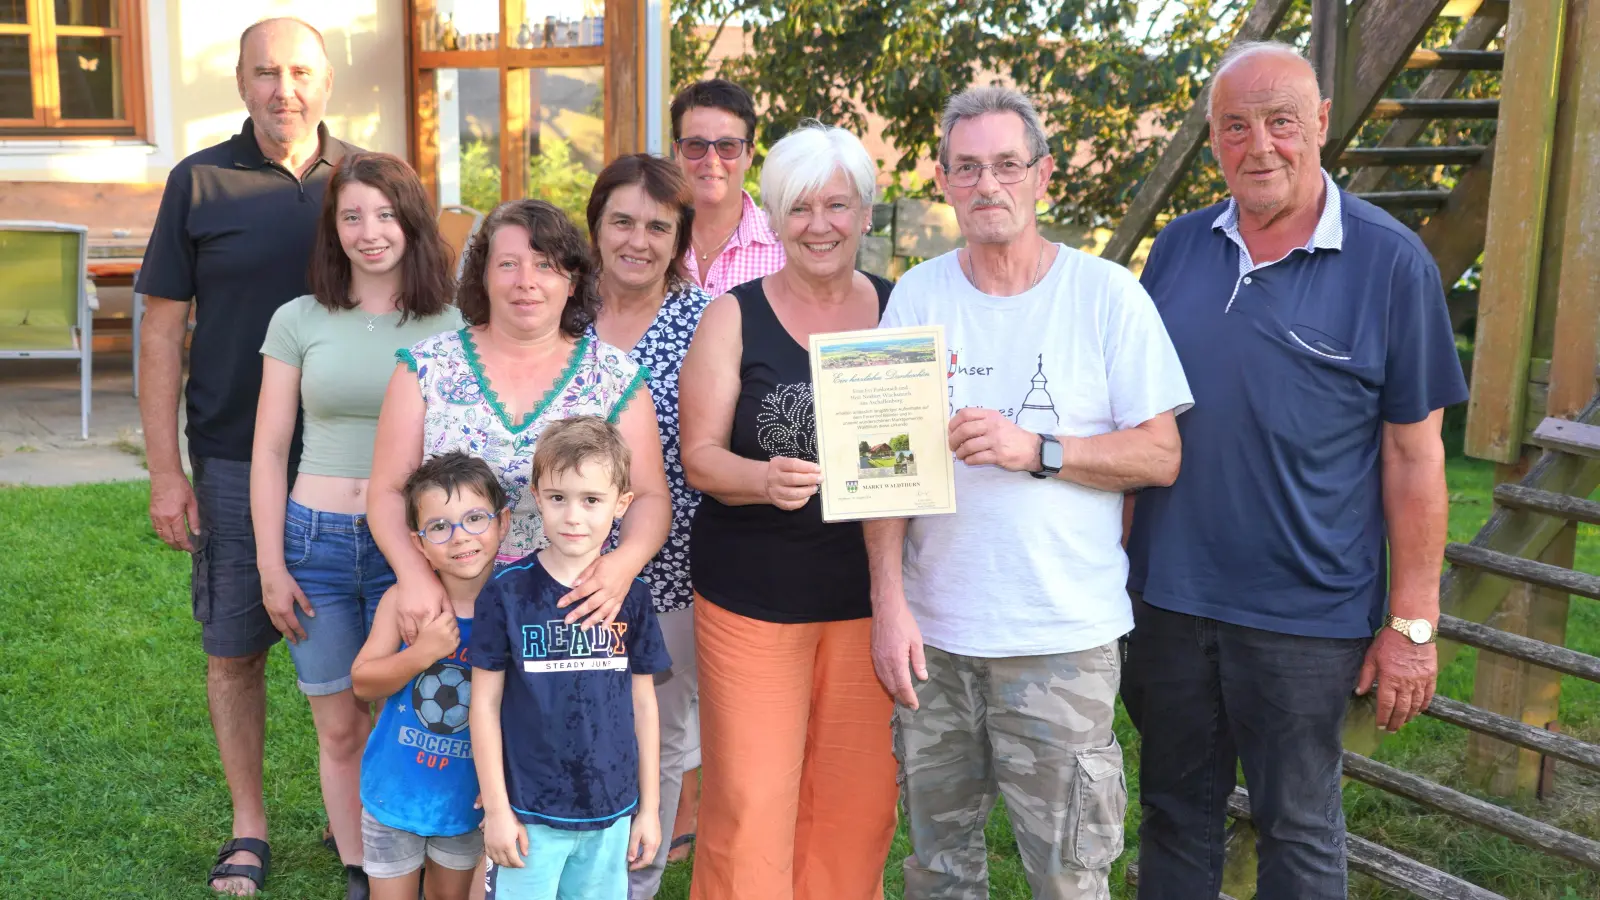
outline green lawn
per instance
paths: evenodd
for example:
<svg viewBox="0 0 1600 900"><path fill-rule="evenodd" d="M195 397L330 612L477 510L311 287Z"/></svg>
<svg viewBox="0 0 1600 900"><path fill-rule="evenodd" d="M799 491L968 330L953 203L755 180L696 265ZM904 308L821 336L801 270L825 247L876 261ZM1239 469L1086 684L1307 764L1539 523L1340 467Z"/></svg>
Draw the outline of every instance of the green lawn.
<svg viewBox="0 0 1600 900"><path fill-rule="evenodd" d="M208 898L201 879L228 830L227 798L208 725L198 628L189 617L187 558L159 544L145 520L146 485L132 483L44 489L0 487L0 666L0 827L0 896L36 898ZM1434 863L1517 900L1575 900L1600 896L1600 878L1399 800L1353 785L1346 797L1353 830ZM285 652L271 655L266 789L273 830L274 870L267 896L313 900L342 898L342 871L320 844L321 822L313 728ZM1458 786L1466 738L1461 730L1424 719L1384 745L1378 758ZM1596 781L1564 765L1556 800L1528 812L1599 839ZM1490 466L1453 460L1451 538L1469 539L1489 512ZM1029 897L1003 811L990 822L991 897L1012 900ZM1600 686L1567 678L1563 691L1563 723L1569 733L1600 741ZM1574 648L1600 655L1600 606L1574 599L1569 642ZM1137 737L1119 713L1118 732L1128 750L1130 851L1137 822ZM1474 657L1469 650L1442 674L1443 693L1470 700ZM1586 526L1581 534L1579 568L1600 572L1600 535ZM889 898L900 898L899 861L907 851L902 833L885 871ZM662 895L667 900L687 898L688 867L674 866ZM1357 878L1352 897L1394 897ZM1128 897L1120 876L1131 852L1118 864L1114 897Z"/></svg>

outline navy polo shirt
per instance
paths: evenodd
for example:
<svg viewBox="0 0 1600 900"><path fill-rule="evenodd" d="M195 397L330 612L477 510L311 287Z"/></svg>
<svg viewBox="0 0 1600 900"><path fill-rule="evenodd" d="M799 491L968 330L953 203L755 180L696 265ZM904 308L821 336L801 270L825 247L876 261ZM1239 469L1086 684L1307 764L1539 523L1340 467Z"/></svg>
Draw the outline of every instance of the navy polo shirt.
<svg viewBox="0 0 1600 900"><path fill-rule="evenodd" d="M1176 219L1158 235L1141 279L1163 318L1192 389L1196 405L1178 420L1183 454L1181 474L1171 488L1149 489L1138 494L1129 546L1130 588L1158 608L1275 632L1331 638L1369 637L1380 627L1386 605L1387 573L1380 458L1382 423L1409 424L1467 398L1438 270L1415 234L1379 208L1337 189L1325 176L1330 192L1314 240L1278 261L1252 269L1231 234L1232 200Z"/></svg>
<svg viewBox="0 0 1600 900"><path fill-rule="evenodd" d="M273 314L283 303L308 293L307 270L327 184L338 161L359 149L330 136L319 124L320 155L302 178L264 157L248 118L239 134L222 143L196 152L178 163L170 172L135 290L142 294L197 304L186 393L187 435L192 456L248 462L252 454L253 432L263 369L259 352Z"/></svg>
<svg viewBox="0 0 1600 900"><path fill-rule="evenodd" d="M638 801L638 749L633 712L632 678L666 671L672 665L655 617L650 588L636 579L611 627L582 628L562 621L569 611L555 605L569 590L545 571L534 553L499 571L485 586L476 601L469 658L475 668L506 672L500 712L505 778L509 802L520 821L565 830L600 830L635 812Z"/></svg>

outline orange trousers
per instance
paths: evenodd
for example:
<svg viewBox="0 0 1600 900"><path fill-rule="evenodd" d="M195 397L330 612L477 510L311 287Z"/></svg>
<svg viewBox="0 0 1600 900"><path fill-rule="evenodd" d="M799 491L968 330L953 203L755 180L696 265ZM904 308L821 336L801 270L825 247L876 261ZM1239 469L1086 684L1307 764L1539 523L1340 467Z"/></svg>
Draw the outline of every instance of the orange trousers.
<svg viewBox="0 0 1600 900"><path fill-rule="evenodd" d="M693 867L692 900L882 900L884 867L896 827L897 767L891 744L892 701L876 678L870 657L870 619L808 624L777 624L750 619L722 609L697 595L695 622L699 677L703 783Z"/></svg>

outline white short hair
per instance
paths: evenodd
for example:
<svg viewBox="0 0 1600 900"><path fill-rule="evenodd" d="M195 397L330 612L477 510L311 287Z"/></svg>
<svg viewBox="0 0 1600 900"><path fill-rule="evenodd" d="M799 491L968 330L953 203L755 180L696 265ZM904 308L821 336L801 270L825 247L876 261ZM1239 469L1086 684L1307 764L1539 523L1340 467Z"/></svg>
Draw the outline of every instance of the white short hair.
<svg viewBox="0 0 1600 900"><path fill-rule="evenodd" d="M1269 40L1237 42L1227 49L1210 79L1206 99L1208 119L1211 115L1214 107L1215 86L1223 75L1238 64L1257 56L1274 56L1286 59L1292 59L1306 66L1316 84L1317 76L1314 65L1295 46L1279 41ZM1320 85L1318 85L1319 101L1320 101Z"/></svg>
<svg viewBox="0 0 1600 900"><path fill-rule="evenodd" d="M820 190L836 171L842 172L869 213L876 195L876 165L859 139L849 131L812 120L807 120L776 143L766 155L760 180L763 205L775 226L802 197Z"/></svg>

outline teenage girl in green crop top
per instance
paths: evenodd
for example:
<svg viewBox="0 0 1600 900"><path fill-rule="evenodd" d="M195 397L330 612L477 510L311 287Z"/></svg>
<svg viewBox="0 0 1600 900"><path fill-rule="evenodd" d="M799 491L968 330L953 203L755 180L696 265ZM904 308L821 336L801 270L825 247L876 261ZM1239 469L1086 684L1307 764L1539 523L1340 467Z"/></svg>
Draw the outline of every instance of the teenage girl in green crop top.
<svg viewBox="0 0 1600 900"><path fill-rule="evenodd" d="M364 896L359 767L371 721L368 705L355 699L349 676L379 598L396 578L366 528L367 485L379 412L396 351L437 333L462 327L461 318L451 303L454 290L449 250L440 237L424 187L406 163L386 153L346 156L329 182L308 275L313 294L291 300L274 314L261 350L264 365L251 468L251 506L264 604L274 624L287 639L301 690L308 696L319 740L323 797L337 846L348 868L354 895ZM297 413L303 414L303 448L292 474Z"/></svg>

